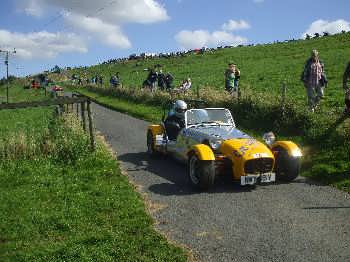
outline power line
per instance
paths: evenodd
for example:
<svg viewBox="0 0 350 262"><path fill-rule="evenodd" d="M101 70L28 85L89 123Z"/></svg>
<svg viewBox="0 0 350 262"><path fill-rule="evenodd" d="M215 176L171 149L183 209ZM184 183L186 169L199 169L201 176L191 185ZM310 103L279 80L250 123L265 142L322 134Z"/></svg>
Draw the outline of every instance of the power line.
<svg viewBox="0 0 350 262"><path fill-rule="evenodd" d="M86 15L85 18L95 17L96 15L101 13L104 10L110 6L118 2L116 0L112 0L114 1L111 1L104 6L101 7L97 9L92 13ZM72 25L67 25L63 27L62 31L65 31L70 28L72 29L75 27ZM81 33L77 33L78 35Z"/></svg>

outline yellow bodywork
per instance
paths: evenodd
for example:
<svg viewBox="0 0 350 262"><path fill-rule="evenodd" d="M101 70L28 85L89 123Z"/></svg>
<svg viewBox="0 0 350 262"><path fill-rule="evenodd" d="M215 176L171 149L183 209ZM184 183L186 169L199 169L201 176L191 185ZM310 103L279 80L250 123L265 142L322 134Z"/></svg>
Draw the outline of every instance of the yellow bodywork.
<svg viewBox="0 0 350 262"><path fill-rule="evenodd" d="M281 147L286 150L289 156L297 157L301 157L302 155L302 153L299 147L294 143L290 141L278 141L274 143L271 148L272 148L272 150L277 147Z"/></svg>
<svg viewBox="0 0 350 262"><path fill-rule="evenodd" d="M149 125L148 128L148 132L151 132L153 137L153 141L156 141L156 136L159 135L163 135L165 133L164 129L162 125ZM160 147L156 145L154 145L155 150L162 152L160 151L162 151Z"/></svg>
<svg viewBox="0 0 350 262"><path fill-rule="evenodd" d="M195 152L199 160L215 160L215 156L212 150L208 145L202 144L199 144L192 146L188 152L189 155L191 152Z"/></svg>
<svg viewBox="0 0 350 262"><path fill-rule="evenodd" d="M164 130L162 126L160 125L149 125L148 128L149 131L151 131L153 136L155 137L156 135L160 135L164 133Z"/></svg>
<svg viewBox="0 0 350 262"><path fill-rule="evenodd" d="M244 170L244 166L245 162L251 159L264 158L270 158L274 159L274 155L268 147L262 143L254 139L250 138L251 139L232 139L224 141L221 145L220 150L223 155L231 160L233 165L232 167L233 175L234 179L240 179L240 177L246 175Z"/></svg>

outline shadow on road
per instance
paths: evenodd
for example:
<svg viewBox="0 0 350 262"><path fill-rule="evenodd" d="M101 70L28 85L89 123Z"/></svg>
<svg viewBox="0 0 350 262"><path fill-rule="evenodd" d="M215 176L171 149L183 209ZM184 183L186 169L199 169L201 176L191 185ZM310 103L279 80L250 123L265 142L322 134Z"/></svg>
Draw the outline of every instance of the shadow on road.
<svg viewBox="0 0 350 262"><path fill-rule="evenodd" d="M305 207L302 209L309 210L320 210L325 209L323 210L332 209L348 209L350 208L349 206L341 207L343 206L336 207L332 207L326 206L324 207Z"/></svg>
<svg viewBox="0 0 350 262"><path fill-rule="evenodd" d="M209 191L201 192L191 187L188 180L187 173L185 165L179 163L170 158L164 157L166 156L151 157L145 152L141 152L137 153L127 153L118 156L118 159L123 162L133 164L125 170L129 173L140 171L146 171L156 175L165 179L170 182L154 184L149 187L149 191L162 195L184 195L204 193L221 193L226 192L235 193L248 192L254 189L251 187L242 187L238 184L233 182L229 176L221 176L217 177L215 184Z"/></svg>

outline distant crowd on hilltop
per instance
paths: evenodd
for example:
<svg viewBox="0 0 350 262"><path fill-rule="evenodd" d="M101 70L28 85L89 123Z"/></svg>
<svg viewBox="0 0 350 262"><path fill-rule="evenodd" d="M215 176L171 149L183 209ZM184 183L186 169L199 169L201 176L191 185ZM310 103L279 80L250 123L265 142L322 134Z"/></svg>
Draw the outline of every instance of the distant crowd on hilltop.
<svg viewBox="0 0 350 262"><path fill-rule="evenodd" d="M154 53L150 53L130 54L129 57L110 59L101 63L102 64L110 64L123 62L133 60L140 60L156 58L167 58L185 56L191 54L203 54L207 52L213 52L217 50L231 48L238 48L246 46L261 46L279 43L286 43L298 41L299 40L294 38L289 40L279 41L278 40L264 44L250 44L242 45L244 44L236 45L227 45L223 46L221 45L214 48L209 48L205 46L200 48L185 50L187 51L168 52ZM321 33L314 33L313 35L307 34L305 36L305 40L308 40L317 38L330 36L331 34L327 32L323 32ZM344 30L340 33L343 34L347 32Z"/></svg>

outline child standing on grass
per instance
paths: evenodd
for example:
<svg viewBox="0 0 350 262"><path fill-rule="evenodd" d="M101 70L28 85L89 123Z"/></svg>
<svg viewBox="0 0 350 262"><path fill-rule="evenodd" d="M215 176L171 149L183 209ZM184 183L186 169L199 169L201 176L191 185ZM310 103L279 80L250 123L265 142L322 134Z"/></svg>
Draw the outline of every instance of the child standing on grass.
<svg viewBox="0 0 350 262"><path fill-rule="evenodd" d="M240 76L240 72L239 70L234 63L230 62L228 65L228 67L225 72L225 90L229 92L232 96L238 98L239 96L238 84L239 82Z"/></svg>
<svg viewBox="0 0 350 262"><path fill-rule="evenodd" d="M229 64L228 62L228 67L225 72L225 90L231 93L234 88L235 78L235 66L231 61Z"/></svg>

